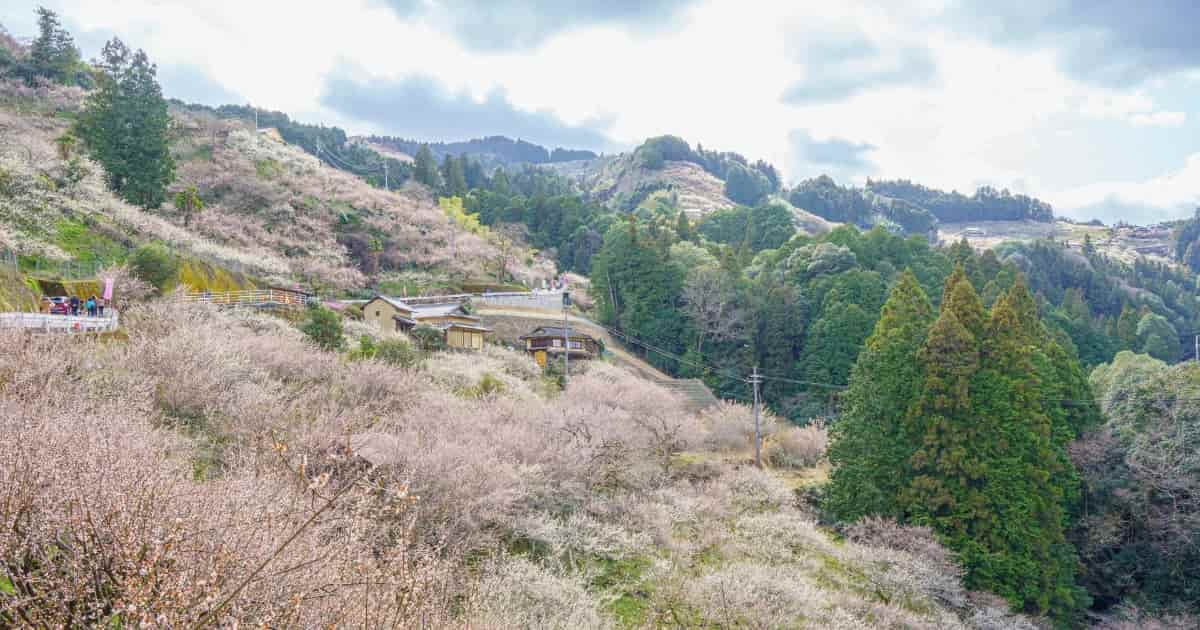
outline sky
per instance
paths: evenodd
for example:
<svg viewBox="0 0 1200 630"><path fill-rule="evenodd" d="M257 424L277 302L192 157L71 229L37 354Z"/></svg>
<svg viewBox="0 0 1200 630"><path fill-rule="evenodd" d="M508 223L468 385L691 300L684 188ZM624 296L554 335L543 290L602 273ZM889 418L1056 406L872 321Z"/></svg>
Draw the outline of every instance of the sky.
<svg viewBox="0 0 1200 630"><path fill-rule="evenodd" d="M1190 216L1200 204L1200 60L1200 3L1193 0L1048 0L1010 3L987 0L916 0L823 2L738 0L350 0L321 3L215 0L7 0L0 21L17 37L35 34L34 6L41 3L59 12L88 59L114 34L155 60L166 96L207 104L244 103L285 112L302 121L339 125L352 134L379 133L426 140L457 140L504 134L545 145L613 152L631 149L647 137L665 134L774 163L789 183L827 173L842 183L861 185L869 178L901 178L967 193L984 184L1039 197L1069 218L1144 223Z"/></svg>

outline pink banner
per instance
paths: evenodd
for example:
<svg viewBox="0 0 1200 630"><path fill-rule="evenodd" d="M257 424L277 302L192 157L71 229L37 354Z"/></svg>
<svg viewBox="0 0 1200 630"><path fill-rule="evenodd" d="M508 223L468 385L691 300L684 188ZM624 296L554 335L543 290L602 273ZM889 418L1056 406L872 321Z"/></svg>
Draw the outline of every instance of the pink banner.
<svg viewBox="0 0 1200 630"><path fill-rule="evenodd" d="M108 300L112 300L113 288L113 278L106 278L104 281L104 287L102 295L103 299Z"/></svg>

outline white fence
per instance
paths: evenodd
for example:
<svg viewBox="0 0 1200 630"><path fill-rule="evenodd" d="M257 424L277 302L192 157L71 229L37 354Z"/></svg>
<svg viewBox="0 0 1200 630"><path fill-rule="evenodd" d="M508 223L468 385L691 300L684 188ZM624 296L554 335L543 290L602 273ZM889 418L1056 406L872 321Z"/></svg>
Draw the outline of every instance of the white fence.
<svg viewBox="0 0 1200 630"><path fill-rule="evenodd" d="M119 322L118 314L114 311L109 311L104 317L75 316L38 313L0 313L0 328L50 332L105 332L117 329Z"/></svg>
<svg viewBox="0 0 1200 630"><path fill-rule="evenodd" d="M562 307L562 291L535 291L533 292L506 292L463 294L405 297L392 297L392 299L409 304L442 304L471 302L490 306L528 308L535 309L561 311ZM338 300L344 304L365 304L370 300Z"/></svg>
<svg viewBox="0 0 1200 630"><path fill-rule="evenodd" d="M317 298L297 292L273 289L234 291L226 292L211 292L184 294L177 296L177 300L186 303L205 303L219 305L269 306L295 306L302 307L311 302L315 302Z"/></svg>

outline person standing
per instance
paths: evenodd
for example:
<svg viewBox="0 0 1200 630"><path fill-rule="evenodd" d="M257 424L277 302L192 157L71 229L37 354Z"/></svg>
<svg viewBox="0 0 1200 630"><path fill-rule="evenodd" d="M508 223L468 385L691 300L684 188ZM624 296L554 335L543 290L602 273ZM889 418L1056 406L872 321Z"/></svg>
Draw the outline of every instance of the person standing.
<svg viewBox="0 0 1200 630"><path fill-rule="evenodd" d="M78 316L80 307L80 301L78 296L72 295L69 300L70 310L72 316Z"/></svg>
<svg viewBox="0 0 1200 630"><path fill-rule="evenodd" d="M96 299L94 295L87 298L85 305L86 312L88 317L96 317Z"/></svg>
<svg viewBox="0 0 1200 630"><path fill-rule="evenodd" d="M103 317L106 304L106 300L101 296L96 298L96 304L97 312L99 317Z"/></svg>

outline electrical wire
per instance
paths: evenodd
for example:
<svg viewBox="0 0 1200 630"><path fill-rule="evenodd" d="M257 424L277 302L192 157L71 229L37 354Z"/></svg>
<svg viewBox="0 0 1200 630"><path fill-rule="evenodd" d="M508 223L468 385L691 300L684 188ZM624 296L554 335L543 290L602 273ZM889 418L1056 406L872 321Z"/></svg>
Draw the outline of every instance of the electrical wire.
<svg viewBox="0 0 1200 630"><path fill-rule="evenodd" d="M671 359L681 364L715 374L736 382L751 383L752 381L725 368L719 368L688 359L615 329L599 324L595 325L630 344ZM761 373L757 376L763 380L789 383L812 387L840 390L846 390L850 386L844 385L794 379ZM1127 396L1121 400L1149 400L1161 402L1183 403L1192 402L1200 403L1200 396L1176 397L1158 394L1149 394L1142 396ZM1108 400L1099 398L1082 399L1082 398L1039 397L1039 402L1067 404L1104 404ZM728 395L728 392L718 391L719 394Z"/></svg>
<svg viewBox="0 0 1200 630"><path fill-rule="evenodd" d="M338 157L334 152L324 147L317 141L317 156L321 157L322 154L336 162L335 166L340 164L340 168L344 169L356 174L364 176L373 175L384 172L384 168L380 167L375 170L363 170L350 164L343 159Z"/></svg>

